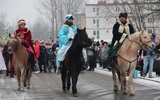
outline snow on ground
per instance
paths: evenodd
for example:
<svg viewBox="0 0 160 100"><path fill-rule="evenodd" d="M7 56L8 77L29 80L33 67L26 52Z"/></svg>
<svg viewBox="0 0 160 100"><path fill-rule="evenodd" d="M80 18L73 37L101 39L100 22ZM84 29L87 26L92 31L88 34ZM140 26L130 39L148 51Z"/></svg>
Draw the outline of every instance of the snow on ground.
<svg viewBox="0 0 160 100"><path fill-rule="evenodd" d="M153 71L153 74L154 78L148 78L148 76L144 77L142 77L139 75L140 76L136 79L134 79L134 83L140 84L151 88L160 89L160 77L156 77L155 73ZM111 76L112 76L112 73L106 69L103 69L99 67L95 69L95 72L106 75ZM128 80L128 77L127 78Z"/></svg>

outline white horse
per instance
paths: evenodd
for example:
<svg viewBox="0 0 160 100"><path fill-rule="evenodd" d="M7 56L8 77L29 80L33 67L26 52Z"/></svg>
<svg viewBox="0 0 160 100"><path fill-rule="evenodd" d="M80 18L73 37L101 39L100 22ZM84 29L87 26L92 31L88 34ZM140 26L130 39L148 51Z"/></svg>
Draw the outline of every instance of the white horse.
<svg viewBox="0 0 160 100"><path fill-rule="evenodd" d="M124 41L122 45L119 50L118 50L116 59L116 63L112 64L113 69L112 70L114 85L114 91L117 92L118 92L118 87L116 79L116 71L118 75L121 83L121 87L123 94L128 94L126 83L126 72L129 71L129 75L128 86L130 96L134 96L133 81L133 76L137 63L137 58L138 52L140 49L147 50L151 50L155 48L155 44L151 39L147 32L146 32L143 30L139 32L137 32L128 36Z"/></svg>

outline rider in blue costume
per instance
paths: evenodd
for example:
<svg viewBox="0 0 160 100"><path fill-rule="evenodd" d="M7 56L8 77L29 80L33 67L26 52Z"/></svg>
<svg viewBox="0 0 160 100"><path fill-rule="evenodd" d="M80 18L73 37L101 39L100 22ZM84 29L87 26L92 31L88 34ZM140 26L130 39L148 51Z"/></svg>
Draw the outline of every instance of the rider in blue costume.
<svg viewBox="0 0 160 100"><path fill-rule="evenodd" d="M57 57L57 66L58 68L56 69L61 68L61 63L64 59L66 54L72 43L72 41L74 37L75 34L77 34L77 27L73 24L74 16L72 14L68 14L67 16L66 14L65 21L64 25L61 27L59 34L59 47Z"/></svg>
<svg viewBox="0 0 160 100"><path fill-rule="evenodd" d="M61 28L59 34L59 48L57 56L58 54L58 63L57 67L61 68L60 65L61 67L61 63L65 58L66 54L72 43L72 41L74 38L75 34L77 34L77 27L73 24L74 16L71 14L67 15L65 18L65 22L63 26ZM85 64L86 58L85 60L86 52L84 48L83 50L83 55L82 62L84 66Z"/></svg>
<svg viewBox="0 0 160 100"><path fill-rule="evenodd" d="M74 36L77 32L77 27L73 24L73 20L74 18L72 14L68 14L70 15L67 15L65 21L66 21L62 27L61 28L59 34L59 48L60 50L62 46L65 45L74 38ZM73 33L73 37L72 35L68 35L71 29L72 29L74 34Z"/></svg>

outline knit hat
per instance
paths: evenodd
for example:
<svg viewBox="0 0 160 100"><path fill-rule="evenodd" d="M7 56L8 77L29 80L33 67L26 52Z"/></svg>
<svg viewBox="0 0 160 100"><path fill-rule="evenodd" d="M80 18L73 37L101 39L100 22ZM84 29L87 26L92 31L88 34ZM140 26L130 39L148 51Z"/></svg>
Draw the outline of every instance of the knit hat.
<svg viewBox="0 0 160 100"><path fill-rule="evenodd" d="M68 14L67 16L66 14L65 21L68 21L70 19L74 20L74 16L72 14Z"/></svg>
<svg viewBox="0 0 160 100"><path fill-rule="evenodd" d="M17 22L17 26L20 27L20 25L24 24L25 26L26 24L26 23L24 19L22 19Z"/></svg>

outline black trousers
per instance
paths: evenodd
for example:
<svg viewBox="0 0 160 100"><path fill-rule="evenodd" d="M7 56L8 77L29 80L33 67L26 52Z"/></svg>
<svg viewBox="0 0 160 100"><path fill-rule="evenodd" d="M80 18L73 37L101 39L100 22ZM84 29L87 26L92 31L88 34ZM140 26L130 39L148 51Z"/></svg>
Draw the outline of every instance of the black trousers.
<svg viewBox="0 0 160 100"><path fill-rule="evenodd" d="M44 66L44 72L46 72L46 57L42 56L44 57L41 57L38 59L39 63L39 67L41 73L43 71L42 68L42 64Z"/></svg>
<svg viewBox="0 0 160 100"><path fill-rule="evenodd" d="M88 56L88 60L89 66L90 68L88 69L93 69L93 71L95 67L94 64L94 56Z"/></svg>
<svg viewBox="0 0 160 100"><path fill-rule="evenodd" d="M107 60L103 59L102 62L103 68L107 68Z"/></svg>
<svg viewBox="0 0 160 100"><path fill-rule="evenodd" d="M6 75L9 75L9 59L5 59L5 63L7 71L6 69Z"/></svg>

